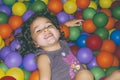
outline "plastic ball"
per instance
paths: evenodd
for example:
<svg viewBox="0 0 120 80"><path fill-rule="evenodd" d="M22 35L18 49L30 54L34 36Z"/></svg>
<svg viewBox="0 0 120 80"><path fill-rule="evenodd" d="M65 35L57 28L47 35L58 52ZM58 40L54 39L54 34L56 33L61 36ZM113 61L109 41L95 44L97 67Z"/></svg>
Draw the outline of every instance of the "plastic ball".
<svg viewBox="0 0 120 80"><path fill-rule="evenodd" d="M76 0L77 7L83 9L87 8L89 6L90 2L90 0Z"/></svg>
<svg viewBox="0 0 120 80"><path fill-rule="evenodd" d="M77 6L75 2L71 1L66 1L63 5L63 7L64 11L68 14L72 14L76 12L77 10Z"/></svg>
<svg viewBox="0 0 120 80"><path fill-rule="evenodd" d="M10 26L13 30L15 30L20 27L21 27L21 26L23 22L23 20L21 16L14 15L10 17L8 22Z"/></svg>
<svg viewBox="0 0 120 80"><path fill-rule="evenodd" d="M82 29L86 32L89 33L93 33L96 29L96 27L93 22L92 19L86 19L83 23Z"/></svg>
<svg viewBox="0 0 120 80"><path fill-rule="evenodd" d="M120 30L120 21L118 20L115 24L114 26L116 30Z"/></svg>
<svg viewBox="0 0 120 80"><path fill-rule="evenodd" d="M112 11L112 16L117 19L120 20L120 6L117 6L113 8Z"/></svg>
<svg viewBox="0 0 120 80"><path fill-rule="evenodd" d="M3 2L4 4L9 6L14 4L16 0L3 0Z"/></svg>
<svg viewBox="0 0 120 80"><path fill-rule="evenodd" d="M50 0L48 3L48 9L52 12L56 14L62 11L63 7L63 4L61 0Z"/></svg>
<svg viewBox="0 0 120 80"><path fill-rule="evenodd" d="M93 73L95 80L99 80L100 78L105 76L105 73L103 69L99 67L93 67L90 71Z"/></svg>
<svg viewBox="0 0 120 80"><path fill-rule="evenodd" d="M103 12L100 12L96 13L93 17L93 22L96 26L97 27L101 28L99 27L105 27L106 23L107 25L108 20L108 16L104 13Z"/></svg>
<svg viewBox="0 0 120 80"><path fill-rule="evenodd" d="M0 5L4 4L3 3L2 0L0 0Z"/></svg>
<svg viewBox="0 0 120 80"><path fill-rule="evenodd" d="M95 1L90 1L90 3L88 7L90 7L96 10L97 10L97 3L96 5Z"/></svg>
<svg viewBox="0 0 120 80"><path fill-rule="evenodd" d="M0 36L4 39L8 38L12 32L12 30L8 24L0 24Z"/></svg>
<svg viewBox="0 0 120 80"><path fill-rule="evenodd" d="M119 55L120 51L120 47L118 46L115 51L114 53L116 57L117 55L117 57L120 61L120 53Z"/></svg>
<svg viewBox="0 0 120 80"><path fill-rule="evenodd" d="M108 17L108 21L105 27L107 30L110 30L114 28L115 22L115 21L113 17Z"/></svg>
<svg viewBox="0 0 120 80"><path fill-rule="evenodd" d="M33 10L29 10L25 12L23 16L22 15L23 21L24 21L28 20L34 13L34 11Z"/></svg>
<svg viewBox="0 0 120 80"><path fill-rule="evenodd" d="M10 48L12 51L19 51L20 50L22 46L21 47L20 41L16 40L18 39L13 39L15 40L11 41Z"/></svg>
<svg viewBox="0 0 120 80"><path fill-rule="evenodd" d="M61 33L64 33L64 37L67 39L69 37L70 31L68 27L69 26L63 25L61 23L60 28Z"/></svg>
<svg viewBox="0 0 120 80"><path fill-rule="evenodd" d="M85 9L84 9L82 13L83 13L83 18L85 19L89 19L90 18L91 20L96 13L95 9L94 9L90 7L89 7ZM89 13L89 14L88 15L88 13Z"/></svg>
<svg viewBox="0 0 120 80"><path fill-rule="evenodd" d="M112 15L112 13L110 9L106 8L102 8L101 10L100 8L100 12L102 12L106 14L107 16L111 17Z"/></svg>
<svg viewBox="0 0 120 80"><path fill-rule="evenodd" d="M29 80L31 73L31 72L24 69L22 69L24 73L24 78L25 76L24 80Z"/></svg>
<svg viewBox="0 0 120 80"><path fill-rule="evenodd" d="M44 2L39 0L40 1L37 1L33 2L33 3L30 7L30 9L36 12L40 12L45 11L47 6L46 5Z"/></svg>
<svg viewBox="0 0 120 80"><path fill-rule="evenodd" d="M109 8L113 9L115 7L120 5L120 1L118 0L114 0L112 3L111 7Z"/></svg>
<svg viewBox="0 0 120 80"><path fill-rule="evenodd" d="M23 63L24 69L26 69L28 71L33 71L37 69L37 64L36 66L35 59L34 60L35 56L33 53L28 53L30 54L25 55L23 59Z"/></svg>
<svg viewBox="0 0 120 80"><path fill-rule="evenodd" d="M114 40L114 43L118 46L120 46L120 30L116 30L112 31L112 32L110 36L110 38L113 42Z"/></svg>
<svg viewBox="0 0 120 80"><path fill-rule="evenodd" d="M98 65L96 61L96 57L94 57L87 65L88 70L89 69L92 69L93 67L97 67Z"/></svg>
<svg viewBox="0 0 120 80"><path fill-rule="evenodd" d="M14 3L12 7L12 11L14 15L22 16L27 9L27 8L24 3L20 2L15 2L17 3Z"/></svg>
<svg viewBox="0 0 120 80"><path fill-rule="evenodd" d="M80 63L83 64L88 64L93 58L93 53L91 49L87 48L80 48L80 49L77 54L77 57Z"/></svg>
<svg viewBox="0 0 120 80"><path fill-rule="evenodd" d="M14 77L10 76L5 76L0 79L1 80L16 80Z"/></svg>
<svg viewBox="0 0 120 80"><path fill-rule="evenodd" d="M5 76L5 74L4 70L0 68L0 78L1 78Z"/></svg>
<svg viewBox="0 0 120 80"><path fill-rule="evenodd" d="M22 71L23 70L17 67L15 67L8 69L8 71L6 72L6 76L11 76L15 78L17 80L24 80L24 72Z"/></svg>
<svg viewBox="0 0 120 80"><path fill-rule="evenodd" d="M70 31L69 40L74 41L78 39L76 38L78 38L80 34L80 30L79 30L78 26L76 27L70 27Z"/></svg>
<svg viewBox="0 0 120 80"><path fill-rule="evenodd" d="M93 34L92 34L89 36L88 37L86 40L86 46L94 51L97 50L99 50L100 49L102 44L102 40L100 36Z"/></svg>
<svg viewBox="0 0 120 80"><path fill-rule="evenodd" d="M32 72L30 76L30 80L39 80L39 72L40 71L36 70Z"/></svg>
<svg viewBox="0 0 120 80"><path fill-rule="evenodd" d="M31 7L32 3L29 1L23 1L23 2L25 5L28 11Z"/></svg>
<svg viewBox="0 0 120 80"><path fill-rule="evenodd" d="M3 39L0 46L0 50L1 49L5 46L5 43Z"/></svg>
<svg viewBox="0 0 120 80"><path fill-rule="evenodd" d="M100 50L102 51L106 51L111 53L115 53L114 52L116 48L116 44L111 40L107 39L105 41L104 39Z"/></svg>
<svg viewBox="0 0 120 80"><path fill-rule="evenodd" d="M7 23L8 21L8 17L4 12L0 12L0 17L1 15L0 20L0 24Z"/></svg>
<svg viewBox="0 0 120 80"><path fill-rule="evenodd" d="M49 1L50 0L41 0L47 5Z"/></svg>
<svg viewBox="0 0 120 80"><path fill-rule="evenodd" d="M7 55L5 59L5 65L6 63L7 67L12 68L13 67L17 67L21 65L22 63L22 57L19 53L15 52L11 52L11 53Z"/></svg>
<svg viewBox="0 0 120 80"><path fill-rule="evenodd" d="M119 66L119 60L117 56L114 56L113 61L112 67L113 66Z"/></svg>
<svg viewBox="0 0 120 80"><path fill-rule="evenodd" d="M74 17L77 19L83 19L83 16L82 11L77 11L74 13Z"/></svg>
<svg viewBox="0 0 120 80"><path fill-rule="evenodd" d="M0 12L4 12L5 14L9 16L10 14L11 16L11 8L5 5L0 5Z"/></svg>
<svg viewBox="0 0 120 80"><path fill-rule="evenodd" d="M99 3L101 8L110 8L112 3L112 0L100 0Z"/></svg>
<svg viewBox="0 0 120 80"><path fill-rule="evenodd" d="M0 62L0 68L4 70L5 72L9 69L8 68L5 64L4 62Z"/></svg>
<svg viewBox="0 0 120 80"><path fill-rule="evenodd" d="M100 36L102 40L108 39L109 35L109 33L107 29L105 28L100 28L96 29L96 31L94 33L99 36Z"/></svg>
<svg viewBox="0 0 120 80"><path fill-rule="evenodd" d="M58 12L60 13L56 14L58 20L60 24L63 24L70 19L68 14L64 12Z"/></svg>
<svg viewBox="0 0 120 80"><path fill-rule="evenodd" d="M111 67L113 62L113 56L110 52L104 51L100 51L98 55L96 57L97 64L102 68L106 68L104 69Z"/></svg>
<svg viewBox="0 0 120 80"><path fill-rule="evenodd" d="M76 45L72 45L71 47L70 45L70 48L75 56L76 56L80 48L80 47Z"/></svg>
<svg viewBox="0 0 120 80"><path fill-rule="evenodd" d="M81 35L77 38L76 43L80 48L86 47L86 40L88 36L89 35Z"/></svg>

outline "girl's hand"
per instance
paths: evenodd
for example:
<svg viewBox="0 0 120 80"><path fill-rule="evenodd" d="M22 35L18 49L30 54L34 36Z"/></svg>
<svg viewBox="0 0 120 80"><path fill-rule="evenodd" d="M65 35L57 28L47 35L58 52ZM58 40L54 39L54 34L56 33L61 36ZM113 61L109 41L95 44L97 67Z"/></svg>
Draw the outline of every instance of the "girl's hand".
<svg viewBox="0 0 120 80"><path fill-rule="evenodd" d="M73 19L71 20L70 20L64 23L66 26L71 27L77 26L81 26L84 20L80 19Z"/></svg>

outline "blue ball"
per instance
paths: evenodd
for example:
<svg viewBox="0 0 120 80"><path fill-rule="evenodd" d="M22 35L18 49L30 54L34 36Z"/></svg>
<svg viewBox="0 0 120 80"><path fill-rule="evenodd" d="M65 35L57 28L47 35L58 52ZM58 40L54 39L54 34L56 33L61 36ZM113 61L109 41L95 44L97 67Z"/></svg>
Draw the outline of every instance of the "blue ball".
<svg viewBox="0 0 120 80"><path fill-rule="evenodd" d="M76 41L76 43L78 46L82 48L82 47L86 47L86 40L88 36L89 35L83 35L85 34L81 35L80 35Z"/></svg>
<svg viewBox="0 0 120 80"><path fill-rule="evenodd" d="M111 33L110 38L110 39L114 41L117 46L120 46L120 30L115 30Z"/></svg>

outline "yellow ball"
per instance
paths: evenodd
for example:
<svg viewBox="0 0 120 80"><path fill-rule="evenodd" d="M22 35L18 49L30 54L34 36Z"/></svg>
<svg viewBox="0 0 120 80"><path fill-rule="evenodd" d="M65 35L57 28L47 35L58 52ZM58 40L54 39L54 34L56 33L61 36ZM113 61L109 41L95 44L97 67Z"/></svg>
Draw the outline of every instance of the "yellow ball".
<svg viewBox="0 0 120 80"><path fill-rule="evenodd" d="M66 1L63 5L63 7L64 11L68 14L72 14L76 12L77 8L77 6L75 2L73 1Z"/></svg>
<svg viewBox="0 0 120 80"><path fill-rule="evenodd" d="M94 1L90 1L90 3L88 7L90 7L96 10L97 10L97 5Z"/></svg>
<svg viewBox="0 0 120 80"><path fill-rule="evenodd" d="M46 4L48 4L48 0L41 0Z"/></svg>
<svg viewBox="0 0 120 80"><path fill-rule="evenodd" d="M70 0L68 1L72 1L76 2L76 0Z"/></svg>
<svg viewBox="0 0 120 80"><path fill-rule="evenodd" d="M109 40L110 38L111 33L116 29L114 28L110 30L109 31Z"/></svg>
<svg viewBox="0 0 120 80"><path fill-rule="evenodd" d="M26 5L22 2L16 2L12 7L12 11L14 15L22 16L27 9Z"/></svg>
<svg viewBox="0 0 120 80"><path fill-rule="evenodd" d="M110 8L113 1L111 0L100 0L100 2L99 3L101 8Z"/></svg>
<svg viewBox="0 0 120 80"><path fill-rule="evenodd" d="M2 37L0 35L0 46L2 42Z"/></svg>
<svg viewBox="0 0 120 80"><path fill-rule="evenodd" d="M6 73L7 76L11 76L15 78L17 79L15 80L24 80L24 72L22 71L23 70L17 67L14 67L9 69L8 70Z"/></svg>
<svg viewBox="0 0 120 80"><path fill-rule="evenodd" d="M0 68L0 78L1 78L5 76L5 74L4 70Z"/></svg>
<svg viewBox="0 0 120 80"><path fill-rule="evenodd" d="M4 40L2 40L0 45L0 49L2 49L5 45L5 44Z"/></svg>

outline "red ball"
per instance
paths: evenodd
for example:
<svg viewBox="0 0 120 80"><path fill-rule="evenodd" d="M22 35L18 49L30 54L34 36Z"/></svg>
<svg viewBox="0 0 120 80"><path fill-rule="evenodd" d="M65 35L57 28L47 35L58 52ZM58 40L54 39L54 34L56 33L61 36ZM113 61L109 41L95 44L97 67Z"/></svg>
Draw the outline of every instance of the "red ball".
<svg viewBox="0 0 120 80"><path fill-rule="evenodd" d="M120 61L120 47L118 46L115 51L115 53L114 51L116 58L117 56Z"/></svg>
<svg viewBox="0 0 120 80"><path fill-rule="evenodd" d="M74 45L72 46L70 46L70 48L75 56L76 56L80 48L78 47L80 46Z"/></svg>
<svg viewBox="0 0 120 80"><path fill-rule="evenodd" d="M77 11L74 15L75 18L78 19L83 19L82 12L83 11Z"/></svg>
<svg viewBox="0 0 120 80"><path fill-rule="evenodd" d="M77 3L78 8L84 9L88 7L90 3L90 0L76 0L76 5Z"/></svg>
<svg viewBox="0 0 120 80"><path fill-rule="evenodd" d="M16 80L14 77L10 76L5 76L0 79L1 80Z"/></svg>
<svg viewBox="0 0 120 80"><path fill-rule="evenodd" d="M93 34L92 34L89 36L88 37L86 40L86 46L93 50L99 50L100 49L102 44L102 40L100 36Z"/></svg>

